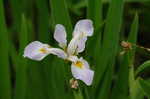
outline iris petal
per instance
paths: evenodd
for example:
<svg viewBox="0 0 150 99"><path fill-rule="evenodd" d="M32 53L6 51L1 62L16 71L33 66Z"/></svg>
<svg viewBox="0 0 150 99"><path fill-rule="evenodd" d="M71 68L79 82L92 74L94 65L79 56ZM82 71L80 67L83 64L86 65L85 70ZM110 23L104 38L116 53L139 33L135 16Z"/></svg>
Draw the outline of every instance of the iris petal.
<svg viewBox="0 0 150 99"><path fill-rule="evenodd" d="M80 64L84 66L78 66L78 64L74 63L72 63L71 67L71 71L74 78L81 80L87 85L91 85L93 80L94 75L94 71L89 68L89 65L87 61L82 58L78 59L77 61L82 63Z"/></svg>
<svg viewBox="0 0 150 99"><path fill-rule="evenodd" d="M40 61L44 58L49 54L51 54L46 50L49 49L47 44L44 44L38 41L33 41L35 42L32 42L28 45L27 46L24 51L24 55L23 56L28 58L34 60Z"/></svg>
<svg viewBox="0 0 150 99"><path fill-rule="evenodd" d="M47 51L51 52L49 53L57 56L60 58L65 59L67 58L67 54L62 50L58 48L51 48Z"/></svg>
<svg viewBox="0 0 150 99"><path fill-rule="evenodd" d="M91 20L87 19L83 19L83 20L78 21L76 25L75 26L74 33L73 31L73 36L75 36L75 35L83 33L87 36L92 36L93 34L94 29L93 26L93 22Z"/></svg>
<svg viewBox="0 0 150 99"><path fill-rule="evenodd" d="M64 26L60 24L57 24L55 28L54 37L54 39L58 42L60 47L65 48L67 45L66 35L66 31Z"/></svg>
<svg viewBox="0 0 150 99"><path fill-rule="evenodd" d="M71 70L72 74L74 78L81 80L87 85L91 85L93 80L94 72L95 71L85 68L83 68L83 69L73 65L72 63Z"/></svg>

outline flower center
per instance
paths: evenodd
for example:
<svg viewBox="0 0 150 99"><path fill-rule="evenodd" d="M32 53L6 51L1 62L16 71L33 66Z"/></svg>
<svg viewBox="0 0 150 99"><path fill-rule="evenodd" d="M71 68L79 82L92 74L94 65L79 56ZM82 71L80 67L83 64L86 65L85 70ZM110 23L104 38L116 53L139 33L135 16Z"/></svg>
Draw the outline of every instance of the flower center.
<svg viewBox="0 0 150 99"><path fill-rule="evenodd" d="M47 50L43 48L42 47L39 51L44 54L48 53L47 52Z"/></svg>
<svg viewBox="0 0 150 99"><path fill-rule="evenodd" d="M83 68L83 63L81 61L77 61L75 64L76 67Z"/></svg>

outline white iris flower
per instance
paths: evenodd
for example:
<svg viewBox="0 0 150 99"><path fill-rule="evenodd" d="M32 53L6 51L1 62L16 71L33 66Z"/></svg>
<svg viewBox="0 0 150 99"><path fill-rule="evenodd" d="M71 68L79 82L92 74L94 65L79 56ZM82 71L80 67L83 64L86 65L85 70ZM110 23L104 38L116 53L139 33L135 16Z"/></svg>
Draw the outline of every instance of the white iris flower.
<svg viewBox="0 0 150 99"><path fill-rule="evenodd" d="M54 35L54 39L58 42L59 46L63 49L58 48L54 48L47 44L44 44L38 41L31 42L29 45L28 44L24 51L24 55L23 56L28 58L34 60L40 61L48 55L51 54L58 56L58 57L72 62L71 69L72 74L74 78L81 80L86 84L89 85L91 85L93 80L94 73L95 72L91 70L87 61L82 58L83 57L79 58L77 56L78 54L84 51L85 47L85 42L86 44L87 38L88 36L92 36L94 31L93 24L91 20L85 19L86 20L82 20L78 21L73 32L73 37L67 47L67 41L66 36L67 38L66 31L63 25L59 24L56 25Z"/></svg>

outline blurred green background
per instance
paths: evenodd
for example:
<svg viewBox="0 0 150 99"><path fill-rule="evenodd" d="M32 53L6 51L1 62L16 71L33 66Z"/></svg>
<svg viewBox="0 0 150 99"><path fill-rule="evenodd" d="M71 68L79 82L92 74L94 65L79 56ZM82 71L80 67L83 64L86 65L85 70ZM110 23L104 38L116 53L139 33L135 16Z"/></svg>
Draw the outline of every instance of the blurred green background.
<svg viewBox="0 0 150 99"><path fill-rule="evenodd" d="M150 29L149 31L150 23L150 0L0 0L0 71L0 99L150 99L150 52L147 48L150 48ZM75 23L81 19L89 19L93 20L95 32L93 36L89 38L86 45L86 49L81 55L90 63L91 67L95 72L95 74L92 86L87 86L83 83L79 81L79 88L76 90L70 88L69 81L72 77L70 70L70 65L57 57L50 55L42 61L38 62L23 58L23 51L26 45L35 40L50 44L51 45L57 47L57 43L53 38L53 32L56 24L62 24L66 27L68 39L69 41L72 37L72 33ZM121 55L119 53L125 50L120 45L121 41L127 41L133 44L133 49L126 52L125 54ZM135 47L135 44L145 47L145 48Z"/></svg>

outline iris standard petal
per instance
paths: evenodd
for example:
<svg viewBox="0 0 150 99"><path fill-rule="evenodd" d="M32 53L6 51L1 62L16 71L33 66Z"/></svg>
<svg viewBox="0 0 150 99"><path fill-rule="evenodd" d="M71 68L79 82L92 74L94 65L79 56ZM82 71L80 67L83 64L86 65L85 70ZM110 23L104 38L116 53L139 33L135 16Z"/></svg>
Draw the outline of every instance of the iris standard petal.
<svg viewBox="0 0 150 99"><path fill-rule="evenodd" d="M49 52L47 50L49 46L46 44L44 44L38 41L33 41L35 42L32 42L28 45L26 47L24 51L24 55L23 56L28 58L34 60L40 61L41 60L49 54Z"/></svg>
<svg viewBox="0 0 150 99"><path fill-rule="evenodd" d="M67 53L70 55L74 55L76 53L78 45L79 37L79 35L75 35L77 36L73 37L69 44L67 49Z"/></svg>
<svg viewBox="0 0 150 99"><path fill-rule="evenodd" d="M67 45L66 35L66 31L64 26L60 24L57 24L55 28L54 37L54 39L58 42L60 47L65 48Z"/></svg>
<svg viewBox="0 0 150 99"><path fill-rule="evenodd" d="M86 42L87 41L87 37L85 37L81 38L78 42L77 47L77 53L80 53L84 51Z"/></svg>
<svg viewBox="0 0 150 99"><path fill-rule="evenodd" d="M78 21L76 25L75 26L74 33L73 31L73 36L75 36L75 35L83 33L83 35L88 36L92 36L93 34L94 29L93 26L93 22L91 20L87 19L83 19L83 20Z"/></svg>

